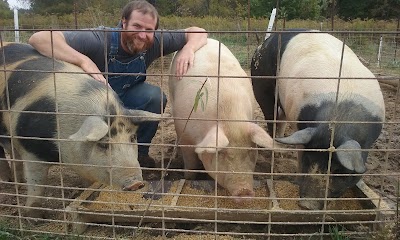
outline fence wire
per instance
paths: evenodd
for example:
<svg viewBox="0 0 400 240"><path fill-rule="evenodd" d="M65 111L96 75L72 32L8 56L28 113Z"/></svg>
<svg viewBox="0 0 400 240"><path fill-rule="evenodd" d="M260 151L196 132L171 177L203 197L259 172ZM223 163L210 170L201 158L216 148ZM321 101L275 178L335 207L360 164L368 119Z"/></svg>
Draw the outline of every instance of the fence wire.
<svg viewBox="0 0 400 240"><path fill-rule="evenodd" d="M266 121L258 105L254 112L254 119L246 120L209 117L205 118L181 118L173 116L170 102L161 118L158 130L150 146L150 155L156 159L156 168L141 167L146 186L136 191L128 192L97 182L84 180L85 174L70 169L89 169L94 172L105 170L109 173L110 186L122 170L136 171L139 167L116 164L110 158L107 164L83 162L69 163L63 162L63 157L71 153L61 151L60 146L74 141L64 135L64 129L57 123L57 137L32 137L15 134L4 134L0 136L1 142L10 141L12 151L7 153L1 158L0 197L0 227L8 230L3 232L12 239L22 232L31 237L43 235L97 239L321 239L339 238L366 239L381 236L385 239L396 239L399 235L399 182L400 176L398 99L400 73L397 32L346 32L336 31L330 33L342 40L356 53L362 63L372 71L381 83L386 107L386 118L383 123L383 130L371 149L362 150L369 154L366 174L345 174L345 176L362 176L362 180L354 187L338 198L326 197L308 200L323 200L323 210L312 210L303 208L299 205L301 180L303 176L326 177L325 173L301 173L298 168L297 156L301 148L275 146L275 148L228 146L222 150L248 150L255 153L257 161L253 172L255 196L244 197L245 201L240 203L225 189L212 179L209 175L223 176L231 173L239 178L250 173L244 170L231 171L225 170L208 171L204 170L185 170L181 148L192 148L197 146L182 144L176 134L174 120L200 122L202 127L209 121L218 124L252 122L266 129L268 123L280 123L285 122L276 118L271 121ZM14 108L9 99L11 89L8 82L9 77L14 74L41 76L35 73L51 73L56 88L60 76L77 77L83 73L55 70L50 72L32 69L23 70L3 63L8 61L4 49L5 42L13 41L14 30L1 30L0 86L3 95L1 105L2 128L15 129L19 116L25 114L45 116L55 116L58 120L80 118L97 115L92 112L65 112L60 107L53 112L29 111ZM256 35L262 33L247 31L229 32L218 31L209 33L209 37L218 39L230 49L249 77L251 58L258 44ZM151 65L147 73L147 82L159 86L169 98L168 80L172 73L168 71L172 56L164 56ZM53 155L59 157L51 162L38 161L34 156L22 159L16 149L34 148L35 141L54 142L59 151ZM39 183L26 183L20 175L22 165L33 167L49 164L48 181ZM122 141L108 142L104 139L99 142L108 145L111 150L127 146L134 148L141 144ZM207 72L203 75L193 76L201 80L214 77L219 80L234 77L236 81L250 81L242 76L214 76ZM98 115L107 120L108 128L119 115L109 113ZM46 187L42 195L26 192L29 187ZM62 90L54 89L55 102L62 104L64 95L57 94ZM198 173L202 177L194 180L185 179L186 173ZM26 206L27 198L40 199L41 204ZM22 36L33 34L32 30L20 30ZM215 156L217 160L223 160L223 153L216 151ZM3 171L6 164L11 170L11 178ZM41 214L35 216L26 216L30 209ZM332 149L308 149L317 152L328 152ZM20 143L25 140L32 141L26 147ZM327 180L324 191L329 191L329 177ZM343 176L335 171L328 176ZM78 154L86 157L87 153L76 150ZM41 149L45 154L52 149ZM367 124L361 121L354 124Z"/></svg>

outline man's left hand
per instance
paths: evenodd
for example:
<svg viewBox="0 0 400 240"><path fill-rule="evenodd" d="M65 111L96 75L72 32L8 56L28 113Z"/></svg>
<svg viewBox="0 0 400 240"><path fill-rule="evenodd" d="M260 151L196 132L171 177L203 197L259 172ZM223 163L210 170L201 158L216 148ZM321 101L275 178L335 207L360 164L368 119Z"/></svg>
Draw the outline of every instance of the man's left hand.
<svg viewBox="0 0 400 240"><path fill-rule="evenodd" d="M192 67L194 63L194 51L191 49L187 47L185 47L180 50L180 53L177 59L176 60L176 73L179 80L182 79L183 75L185 75L190 67Z"/></svg>

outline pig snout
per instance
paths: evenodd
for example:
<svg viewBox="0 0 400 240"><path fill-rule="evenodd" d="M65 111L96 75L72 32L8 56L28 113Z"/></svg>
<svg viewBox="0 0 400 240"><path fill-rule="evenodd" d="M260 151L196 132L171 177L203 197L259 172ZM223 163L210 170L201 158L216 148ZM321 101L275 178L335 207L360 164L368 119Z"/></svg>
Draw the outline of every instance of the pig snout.
<svg viewBox="0 0 400 240"><path fill-rule="evenodd" d="M122 190L125 191L135 191L143 188L144 186L145 188L145 184L142 179L139 179L135 177L134 177L127 179L122 185Z"/></svg>
<svg viewBox="0 0 400 240"><path fill-rule="evenodd" d="M313 200L305 200L301 199L300 201L299 199L299 206L300 206L306 209L311 210L321 210L323 207L323 201Z"/></svg>
<svg viewBox="0 0 400 240"><path fill-rule="evenodd" d="M243 203L247 201L251 201L251 198L255 196L255 192L251 189L247 188L242 188L238 190L232 192L232 196L234 196L234 201L237 203Z"/></svg>

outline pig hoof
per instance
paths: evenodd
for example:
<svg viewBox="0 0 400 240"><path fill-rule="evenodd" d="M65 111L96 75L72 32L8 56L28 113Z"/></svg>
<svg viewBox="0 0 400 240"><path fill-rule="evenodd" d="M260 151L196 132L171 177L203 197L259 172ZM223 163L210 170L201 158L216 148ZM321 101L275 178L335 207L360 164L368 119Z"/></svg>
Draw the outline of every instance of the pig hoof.
<svg viewBox="0 0 400 240"><path fill-rule="evenodd" d="M143 182L139 181L134 183L123 187L123 191L135 191L140 189L144 187L146 185Z"/></svg>

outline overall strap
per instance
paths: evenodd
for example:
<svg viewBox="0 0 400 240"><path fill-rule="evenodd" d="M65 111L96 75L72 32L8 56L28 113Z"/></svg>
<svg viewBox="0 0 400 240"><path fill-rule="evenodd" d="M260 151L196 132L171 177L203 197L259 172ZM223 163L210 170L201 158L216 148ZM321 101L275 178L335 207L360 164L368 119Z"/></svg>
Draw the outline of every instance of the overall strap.
<svg viewBox="0 0 400 240"><path fill-rule="evenodd" d="M120 32L118 31L112 31L111 34L111 44L110 48L109 59L111 59L115 57L118 53L118 49L120 41ZM122 30L119 28L112 28L112 30Z"/></svg>

